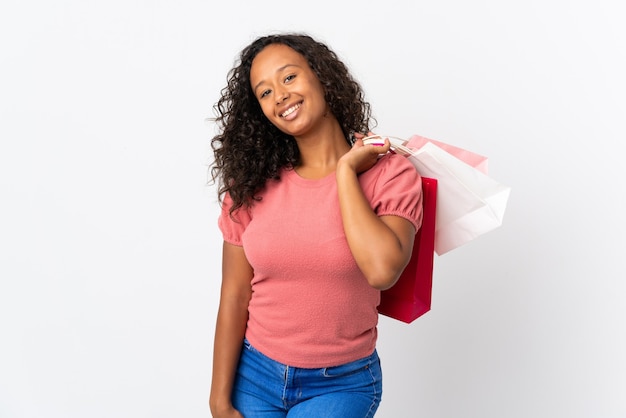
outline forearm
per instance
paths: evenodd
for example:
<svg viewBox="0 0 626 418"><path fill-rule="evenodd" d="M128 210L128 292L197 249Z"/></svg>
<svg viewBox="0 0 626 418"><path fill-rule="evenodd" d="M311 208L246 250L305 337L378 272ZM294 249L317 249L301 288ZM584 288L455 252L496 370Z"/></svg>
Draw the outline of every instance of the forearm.
<svg viewBox="0 0 626 418"><path fill-rule="evenodd" d="M237 367L245 332L248 315L247 311L248 301L244 300L238 300L222 299L218 312L214 342L213 359L213 368L210 398L210 409L216 417L221 410L232 408L231 395Z"/></svg>
<svg viewBox="0 0 626 418"><path fill-rule="evenodd" d="M348 244L357 264L372 287L380 289L385 289L393 285L408 262L408 255L410 251L398 236L372 209L362 190L355 171L347 165L338 165L336 173L340 207L344 229Z"/></svg>

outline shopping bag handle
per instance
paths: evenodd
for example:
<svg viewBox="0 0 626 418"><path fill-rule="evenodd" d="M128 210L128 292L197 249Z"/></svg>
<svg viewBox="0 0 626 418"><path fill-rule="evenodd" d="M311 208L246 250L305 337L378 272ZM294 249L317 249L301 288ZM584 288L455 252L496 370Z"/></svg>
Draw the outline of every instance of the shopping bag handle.
<svg viewBox="0 0 626 418"><path fill-rule="evenodd" d="M397 137L391 136L376 135L372 135L361 139L365 145L371 144L376 145L383 145L385 138L389 139L391 146L391 150L401 155L406 156L414 155L414 151L410 148L405 146L407 141Z"/></svg>

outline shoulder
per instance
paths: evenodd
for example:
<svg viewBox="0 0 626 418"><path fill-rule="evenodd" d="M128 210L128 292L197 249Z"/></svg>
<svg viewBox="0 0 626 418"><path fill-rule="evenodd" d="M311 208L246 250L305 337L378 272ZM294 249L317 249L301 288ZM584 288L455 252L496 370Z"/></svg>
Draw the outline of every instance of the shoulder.
<svg viewBox="0 0 626 418"><path fill-rule="evenodd" d="M415 171L415 168L411 162L405 157L401 155L391 152L389 152L380 158L378 162L382 165L388 166L393 168L391 169L399 169L401 170L409 168Z"/></svg>
<svg viewBox="0 0 626 418"><path fill-rule="evenodd" d="M368 199L373 209L378 216L390 215L402 217L410 221L417 230L420 224L421 213L422 185L421 177L417 170L406 157L391 153L380 158L374 166L366 172L360 181L364 193Z"/></svg>
<svg viewBox="0 0 626 418"><path fill-rule="evenodd" d="M377 183L381 182L386 183L397 178L402 178L408 181L416 181L420 179L420 176L415 167L406 157L393 153L387 153L379 159L375 165L361 175L361 181L365 183Z"/></svg>

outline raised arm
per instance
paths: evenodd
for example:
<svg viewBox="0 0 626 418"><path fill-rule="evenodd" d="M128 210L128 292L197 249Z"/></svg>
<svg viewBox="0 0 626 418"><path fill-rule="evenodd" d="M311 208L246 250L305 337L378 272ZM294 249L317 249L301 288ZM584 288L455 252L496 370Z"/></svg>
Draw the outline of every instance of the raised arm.
<svg viewBox="0 0 626 418"><path fill-rule="evenodd" d="M406 219L396 216L385 216L379 217L372 209L361 188L357 174L370 168L375 164L379 154L387 152L389 148L388 139L384 146L363 145L362 141L358 139L352 149L339 160L336 172L339 200L343 224L348 244L357 264L372 287L383 290L393 286L409 261L413 246L415 230L412 224Z"/></svg>

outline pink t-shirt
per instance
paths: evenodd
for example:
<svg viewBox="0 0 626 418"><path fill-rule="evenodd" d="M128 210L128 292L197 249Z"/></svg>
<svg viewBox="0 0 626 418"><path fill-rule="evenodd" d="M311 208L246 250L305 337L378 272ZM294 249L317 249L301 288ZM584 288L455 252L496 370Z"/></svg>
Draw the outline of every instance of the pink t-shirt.
<svg viewBox="0 0 626 418"><path fill-rule="evenodd" d="M259 196L263 199L248 209L237 210L234 222L227 212L232 202L227 195L218 222L225 241L243 248L254 273L246 336L253 346L270 358L287 365L304 368L317 368L334 366L357 360L372 354L376 344L378 316L377 307L380 301L380 291L370 286L356 264L345 238L337 195L335 172L319 180L304 179L292 170L282 170L280 180L270 180ZM395 154L386 154L371 169L359 175L359 182L376 215L395 215L408 219L418 229L421 224L421 181L418 173L406 158Z"/></svg>

